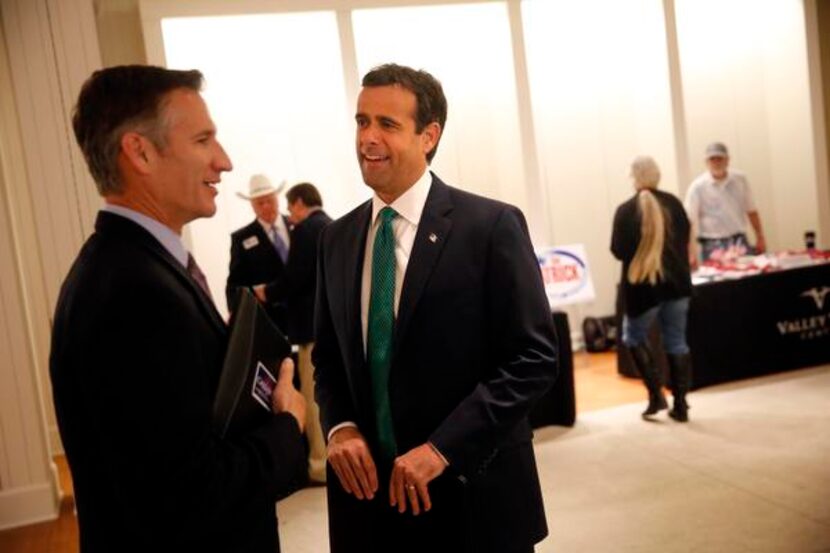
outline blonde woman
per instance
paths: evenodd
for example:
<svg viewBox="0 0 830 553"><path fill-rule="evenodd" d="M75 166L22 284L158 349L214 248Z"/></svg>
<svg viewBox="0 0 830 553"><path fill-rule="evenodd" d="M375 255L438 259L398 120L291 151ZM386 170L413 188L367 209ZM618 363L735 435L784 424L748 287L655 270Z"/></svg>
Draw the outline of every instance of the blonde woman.
<svg viewBox="0 0 830 553"><path fill-rule="evenodd" d="M611 250L616 258L622 261L621 291L625 307L623 322L623 343L630 348L637 368L649 393L649 403L642 416L646 419L668 407L662 388L661 376L647 342L648 331L656 318L659 322L663 344L670 368L674 403L669 415L680 423L688 421L688 406L685 397L691 382L691 369L686 334L689 299L692 292L688 252L689 248L690 224L681 202L673 195L656 189L660 179L660 169L651 157L641 156L634 159L630 168L636 194L617 208L614 221Z"/></svg>

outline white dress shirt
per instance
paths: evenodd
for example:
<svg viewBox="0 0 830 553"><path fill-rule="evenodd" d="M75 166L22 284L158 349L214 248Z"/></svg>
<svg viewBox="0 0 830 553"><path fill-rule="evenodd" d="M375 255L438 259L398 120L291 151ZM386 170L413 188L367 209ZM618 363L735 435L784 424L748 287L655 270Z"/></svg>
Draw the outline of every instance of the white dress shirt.
<svg viewBox="0 0 830 553"><path fill-rule="evenodd" d="M395 241L395 259L396 263L395 282L394 313L396 318L404 279L420 220L431 185L432 175L426 170L416 183L388 206L394 209L398 215L392 222ZM371 293L372 263L374 241L379 225L379 212L387 205L375 194L372 200L372 212L370 228L367 234L363 264L361 294L361 318L364 353L366 350L369 306Z"/></svg>
<svg viewBox="0 0 830 553"><path fill-rule="evenodd" d="M432 174L426 169L421 177L405 192L390 205L398 214L392 222L395 241L395 257L396 263L394 312L396 318L406 270L416 235L418 226L432 182ZM367 236L363 265L361 289L361 318L364 354L366 349L368 326L368 317L371 288L372 264L372 255L375 236L379 227L378 214L387 205L375 194L372 200L371 222ZM357 427L353 421L346 421L332 427L328 434L329 439L338 430L345 427Z"/></svg>
<svg viewBox="0 0 830 553"><path fill-rule="evenodd" d="M153 218L131 209L119 205L109 204L105 204L100 210L108 212L128 219L139 225L152 235L174 258L180 262L183 267L187 267L188 252L182 242L181 237L168 227Z"/></svg>

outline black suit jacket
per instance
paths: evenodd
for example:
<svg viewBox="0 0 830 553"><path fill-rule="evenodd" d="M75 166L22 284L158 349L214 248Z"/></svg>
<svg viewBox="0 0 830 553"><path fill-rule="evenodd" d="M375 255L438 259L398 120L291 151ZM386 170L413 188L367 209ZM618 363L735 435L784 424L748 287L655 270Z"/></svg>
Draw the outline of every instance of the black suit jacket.
<svg viewBox="0 0 830 553"><path fill-rule="evenodd" d="M305 465L303 443L295 418L283 413L235 441L220 440L211 430L212 407L229 334L215 307L176 259L150 234L131 220L103 211L98 216L95 233L88 239L64 282L55 312L50 367L57 418L74 483L82 552L213 551L273 552L278 546L274 502Z"/></svg>
<svg viewBox="0 0 830 553"><path fill-rule="evenodd" d="M403 284L397 315L389 391L399 455L430 440L451 462L447 471L429 485L434 509L416 518L395 515L379 526L408 534L392 538L398 543L448 544L438 531L451 531L455 540L448 550L509 551L540 541L547 531L527 415L535 400L543 394L555 377L555 339L553 325L538 266L521 212L517 208L451 188L434 176L418 229ZM316 390L324 434L343 421L356 421L379 462L368 370L363 347L360 313L360 290L365 241L372 211L369 201L324 229L320 250L315 348ZM366 518L359 501L343 494L336 478L330 479L329 514L333 551L348 551L377 531L361 521ZM381 502L387 502L388 468L381 466ZM374 550L385 550L382 542Z"/></svg>
<svg viewBox="0 0 830 553"><path fill-rule="evenodd" d="M256 220L232 233L229 269L229 274L226 285L226 297L229 310L233 313L238 303L239 288L251 287L257 284L265 284L266 310L282 331L291 337L286 306L284 302L284 295L280 284L285 275L286 267L260 223ZM290 228L289 221L283 216L286 227Z"/></svg>
<svg viewBox="0 0 830 553"><path fill-rule="evenodd" d="M316 210L291 230L291 247L283 280L278 287L277 298L286 303L288 308L288 325L292 332L291 338L294 343L305 344L314 341L313 317L316 288L318 243L320 235L325 226L331 222L331 218L322 210Z"/></svg>
<svg viewBox="0 0 830 553"><path fill-rule="evenodd" d="M688 251L690 231L690 224L683 205L678 198L669 193L655 189L650 191L659 203L664 214L664 246L661 256L663 276L653 285L648 282L632 284L628 281L627 274L641 241L641 229L642 217L638 208L638 193L617 208L614 219L611 243L611 251L616 258L622 261L620 285L623 295L625 311L628 316L635 317L663 302L692 295L692 289Z"/></svg>

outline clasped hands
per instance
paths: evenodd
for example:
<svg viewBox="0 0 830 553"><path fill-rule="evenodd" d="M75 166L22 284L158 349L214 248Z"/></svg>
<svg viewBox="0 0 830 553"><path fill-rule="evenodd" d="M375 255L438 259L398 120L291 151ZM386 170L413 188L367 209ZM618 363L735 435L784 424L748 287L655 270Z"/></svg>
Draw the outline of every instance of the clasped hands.
<svg viewBox="0 0 830 553"><path fill-rule="evenodd" d="M429 511L432 505L427 484L445 471L446 465L444 461L429 444L425 443L409 451L395 459L389 485L389 504L403 514L409 507L413 515L417 515L422 511ZM378 487L377 470L365 439L356 427L345 427L338 430L332 435L328 445L328 460L345 491L360 499L373 499Z"/></svg>

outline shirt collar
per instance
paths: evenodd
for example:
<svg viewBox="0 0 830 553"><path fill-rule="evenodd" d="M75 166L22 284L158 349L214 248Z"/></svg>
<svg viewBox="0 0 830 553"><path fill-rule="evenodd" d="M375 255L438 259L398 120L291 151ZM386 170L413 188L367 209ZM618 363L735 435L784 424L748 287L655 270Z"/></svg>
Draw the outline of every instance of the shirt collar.
<svg viewBox="0 0 830 553"><path fill-rule="evenodd" d="M426 169L419 179L407 190L400 196L390 204L387 204L375 194L372 200L372 224L374 225L380 210L387 206L391 207L403 218L416 227L419 222L428 196L432 181L432 174Z"/></svg>
<svg viewBox="0 0 830 553"><path fill-rule="evenodd" d="M279 213L272 224L266 222L261 219L257 218L256 220L265 231L267 235L272 227L272 225L275 230L281 228L282 217Z"/></svg>
<svg viewBox="0 0 830 553"><path fill-rule="evenodd" d="M119 205L109 204L105 204L100 210L121 216L130 220L142 227L148 232L177 260L185 267L187 266L188 253L181 240L181 237L169 228L158 221L146 215L131 209Z"/></svg>

